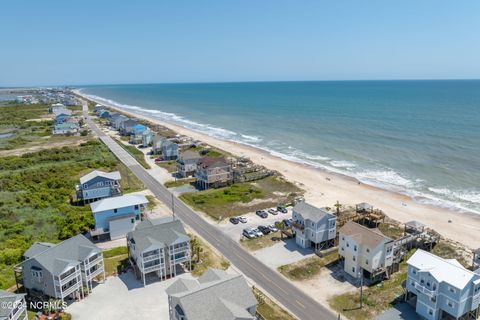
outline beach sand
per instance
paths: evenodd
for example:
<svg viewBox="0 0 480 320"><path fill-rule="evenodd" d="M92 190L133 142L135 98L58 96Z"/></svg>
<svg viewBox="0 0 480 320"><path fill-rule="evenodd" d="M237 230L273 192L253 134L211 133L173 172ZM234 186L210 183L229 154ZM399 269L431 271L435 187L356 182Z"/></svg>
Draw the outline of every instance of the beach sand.
<svg viewBox="0 0 480 320"><path fill-rule="evenodd" d="M480 247L480 216L473 213L456 212L452 210L441 208L419 203L407 196L360 183L355 179L337 174L327 172L310 166L288 161L272 155L265 151L252 147L229 141L222 140L173 124L133 113L101 101L95 102L140 119L144 119L164 126L180 134L188 136L229 152L234 155L248 157L253 161L270 169L276 170L284 175L286 179L297 184L306 191L305 197L306 201L320 207L326 206L331 207L338 201L345 205L354 205L361 202L366 202L371 204L376 208L383 210L387 216L403 223L408 221L415 220L422 222L445 237L459 242L473 249ZM94 99L78 93L88 99L95 101Z"/></svg>

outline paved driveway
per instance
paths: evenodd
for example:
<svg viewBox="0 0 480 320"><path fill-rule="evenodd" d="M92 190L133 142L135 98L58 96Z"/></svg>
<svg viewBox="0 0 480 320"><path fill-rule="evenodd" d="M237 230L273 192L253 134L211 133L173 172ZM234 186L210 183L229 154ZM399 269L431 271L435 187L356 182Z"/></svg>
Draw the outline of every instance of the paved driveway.
<svg viewBox="0 0 480 320"><path fill-rule="evenodd" d="M90 296L83 300L72 304L67 308L67 312L71 313L74 320L107 320L130 319L168 319L168 301L165 289L178 279L183 278L193 279L190 273L181 274L175 278L164 281L158 281L151 283L144 287L140 281L135 278L133 272L129 272L118 277L109 277L104 284L97 285Z"/></svg>
<svg viewBox="0 0 480 320"><path fill-rule="evenodd" d="M265 264L275 270L280 266L283 265L294 263L314 255L313 249L306 249L302 248L295 243L295 239L289 239L284 241L281 241L272 246L268 247L252 252L252 256L253 255Z"/></svg>
<svg viewBox="0 0 480 320"><path fill-rule="evenodd" d="M394 306L394 307L387 310L383 313L375 318L375 320L421 320L421 319L415 311L414 307L413 307L406 303L399 303Z"/></svg>

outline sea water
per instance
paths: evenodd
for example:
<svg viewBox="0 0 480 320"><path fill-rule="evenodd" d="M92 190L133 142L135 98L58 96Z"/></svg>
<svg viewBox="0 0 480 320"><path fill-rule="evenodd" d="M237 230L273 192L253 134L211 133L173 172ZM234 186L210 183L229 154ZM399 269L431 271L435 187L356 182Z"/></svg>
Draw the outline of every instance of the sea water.
<svg viewBox="0 0 480 320"><path fill-rule="evenodd" d="M480 81L461 80L443 81L346 81L173 84L109 85L81 87L84 93L103 99L124 109L177 124L218 138L239 142L263 149L283 158L354 177L362 182L409 195L421 202L473 212L480 213Z"/></svg>

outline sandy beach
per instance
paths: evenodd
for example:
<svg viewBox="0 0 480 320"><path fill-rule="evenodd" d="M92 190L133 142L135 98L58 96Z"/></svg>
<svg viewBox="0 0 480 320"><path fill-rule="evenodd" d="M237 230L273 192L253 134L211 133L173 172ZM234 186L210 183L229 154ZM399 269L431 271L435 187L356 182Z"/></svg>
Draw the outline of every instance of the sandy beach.
<svg viewBox="0 0 480 320"><path fill-rule="evenodd" d="M248 157L253 161L270 169L279 171L289 180L297 184L306 191L305 200L317 206L327 206L332 207L338 200L341 204L348 205L363 202L367 202L382 210L391 218L403 222L418 220L447 238L457 241L473 249L480 245L480 218L477 214L462 213L442 208L421 204L406 196L363 184L349 177L327 172L305 165L282 159L259 149L233 142L221 140L177 125L133 113L104 102L96 101L101 104L134 117L147 120L164 126L181 134L188 136L229 152L235 155ZM95 101L89 97L76 92L86 98Z"/></svg>

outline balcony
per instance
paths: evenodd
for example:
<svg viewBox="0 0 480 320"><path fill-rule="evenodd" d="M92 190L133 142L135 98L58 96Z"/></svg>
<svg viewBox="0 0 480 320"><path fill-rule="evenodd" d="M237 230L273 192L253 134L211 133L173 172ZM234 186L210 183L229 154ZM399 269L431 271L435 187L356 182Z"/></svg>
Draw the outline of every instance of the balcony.
<svg viewBox="0 0 480 320"><path fill-rule="evenodd" d="M143 273L148 273L154 271L160 270L164 268L163 265L164 264L155 264L157 265L150 266L143 269Z"/></svg>
<svg viewBox="0 0 480 320"><path fill-rule="evenodd" d="M95 270L90 272L90 274L84 276L88 280L90 280L102 273L104 270L104 266L102 265Z"/></svg>
<svg viewBox="0 0 480 320"><path fill-rule="evenodd" d="M18 305L17 304L16 308L11 316L12 317L7 319L15 320L20 319L20 317L24 312L26 315L26 311L22 304Z"/></svg>
<svg viewBox="0 0 480 320"><path fill-rule="evenodd" d="M430 297L431 298L433 298L437 293L438 292L434 291L428 289L424 286L420 284L417 282L415 282L414 287L420 292Z"/></svg>
<svg viewBox="0 0 480 320"><path fill-rule="evenodd" d="M292 228L293 227L295 228L303 231L305 228L304 224L299 223L297 222L293 222L292 224Z"/></svg>
<svg viewBox="0 0 480 320"><path fill-rule="evenodd" d="M160 254L154 254L152 255L144 256L143 259L143 263L146 263L152 261L161 259L160 258Z"/></svg>
<svg viewBox="0 0 480 320"><path fill-rule="evenodd" d="M64 290L61 291L61 295L64 297L68 296L69 295L74 292L80 288L80 284L79 282L75 282L77 283L73 284L69 287Z"/></svg>
<svg viewBox="0 0 480 320"><path fill-rule="evenodd" d="M473 294L472 301L472 310L476 309L480 303L480 292L478 293L474 295Z"/></svg>
<svg viewBox="0 0 480 320"><path fill-rule="evenodd" d="M102 261L103 259L103 257L100 253L100 255L95 258L95 259L91 261L86 263L85 265L85 269L89 269L90 267L95 265ZM84 267L82 263L82 265L82 270Z"/></svg>
<svg viewBox="0 0 480 320"><path fill-rule="evenodd" d="M55 285L62 285L69 282L70 281L79 277L80 273L79 271L76 271L70 274L65 276L63 275L60 276L60 281L59 279L55 279L54 282Z"/></svg>

